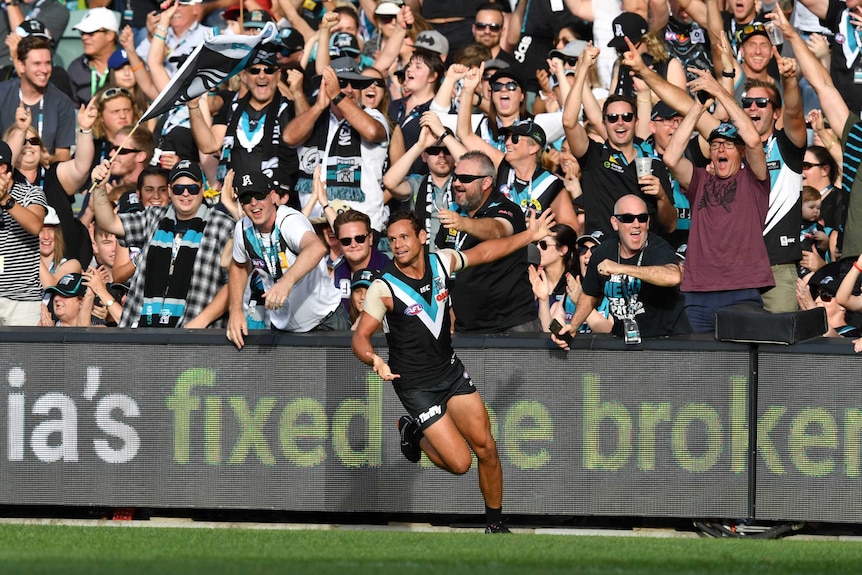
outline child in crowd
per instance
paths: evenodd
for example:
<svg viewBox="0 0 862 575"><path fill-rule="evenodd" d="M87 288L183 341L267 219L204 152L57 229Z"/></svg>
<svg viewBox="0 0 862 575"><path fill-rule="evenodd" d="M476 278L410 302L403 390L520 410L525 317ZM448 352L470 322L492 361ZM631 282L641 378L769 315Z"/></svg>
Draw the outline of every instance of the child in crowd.
<svg viewBox="0 0 862 575"><path fill-rule="evenodd" d="M820 222L821 198L820 192L812 186L804 186L802 193L802 218L800 236L801 247L803 251L816 251L821 258L825 258L828 251L828 233ZM803 277L812 271L800 264L796 264L799 277Z"/></svg>

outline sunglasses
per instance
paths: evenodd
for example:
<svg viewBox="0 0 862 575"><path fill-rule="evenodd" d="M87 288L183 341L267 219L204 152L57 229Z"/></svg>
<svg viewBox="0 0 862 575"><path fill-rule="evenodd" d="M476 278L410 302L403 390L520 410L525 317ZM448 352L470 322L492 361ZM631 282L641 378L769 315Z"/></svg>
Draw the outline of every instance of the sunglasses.
<svg viewBox="0 0 862 575"><path fill-rule="evenodd" d="M480 175L474 175L453 173L453 180L458 181L465 184L469 184L477 180L479 180L490 176Z"/></svg>
<svg viewBox="0 0 862 575"><path fill-rule="evenodd" d="M615 214L614 217L620 222L626 224L632 224L636 220L640 223L646 223L649 218L649 213L631 214L627 213L625 214Z"/></svg>
<svg viewBox="0 0 862 575"><path fill-rule="evenodd" d="M245 193L239 197L239 200L242 205L248 205L254 200L259 201L263 201L269 194L269 192L259 192L253 192Z"/></svg>
<svg viewBox="0 0 862 575"><path fill-rule="evenodd" d="M492 92L501 92L505 88L506 91L514 91L520 88L517 82L511 81L507 82L495 82L491 84Z"/></svg>
<svg viewBox="0 0 862 575"><path fill-rule="evenodd" d="M558 247L559 244L551 243L550 243L545 240L541 240L535 243L543 252L551 247Z"/></svg>
<svg viewBox="0 0 862 575"><path fill-rule="evenodd" d="M765 33L767 28L762 24L759 23L755 24L751 24L747 25L741 29L737 30L735 36L737 43L742 42L743 37L746 37L756 32Z"/></svg>
<svg viewBox="0 0 862 575"><path fill-rule="evenodd" d="M254 66L246 69L247 73L248 73L254 76L258 75L262 72L268 75L273 75L280 69L276 66L264 66L262 67Z"/></svg>
<svg viewBox="0 0 862 575"><path fill-rule="evenodd" d="M368 236L367 234L361 234L351 237L339 238L339 242L345 247L350 246L355 239L357 244L364 244Z"/></svg>
<svg viewBox="0 0 862 575"><path fill-rule="evenodd" d="M582 256L587 254L588 253L592 253L596 247L595 245L591 246L586 246L582 245L578 247L578 254Z"/></svg>
<svg viewBox="0 0 862 575"><path fill-rule="evenodd" d="M197 195L201 192L201 185L197 184L173 184L171 186L171 190L174 195L180 196L187 192L192 196Z"/></svg>
<svg viewBox="0 0 862 575"><path fill-rule="evenodd" d="M80 31L81 36L87 36L94 35L98 33L106 33L109 31L106 29L100 29L90 32L88 32Z"/></svg>
<svg viewBox="0 0 862 575"><path fill-rule="evenodd" d="M25 144L28 144L32 146L40 146L41 142L41 138L33 136L35 137L26 138L24 141Z"/></svg>
<svg viewBox="0 0 862 575"><path fill-rule="evenodd" d="M132 100L132 95L127 89L123 88L115 87L117 88L110 88L104 91L100 97L100 102L104 102L115 97L120 96L124 96Z"/></svg>
<svg viewBox="0 0 862 575"><path fill-rule="evenodd" d="M425 150L428 155L433 157L441 154L441 153L447 156L451 156L451 154L447 148L442 146L433 146L427 148Z"/></svg>
<svg viewBox="0 0 862 575"><path fill-rule="evenodd" d="M521 135L516 133L508 133L506 137L511 140L512 143L517 145L520 141Z"/></svg>
<svg viewBox="0 0 862 575"><path fill-rule="evenodd" d="M810 169L813 167L818 167L826 165L822 163L820 163L803 162L802 164L802 168L808 170L806 169Z"/></svg>
<svg viewBox="0 0 862 575"><path fill-rule="evenodd" d="M751 107L752 103L756 104L757 107L763 109L769 104L775 104L769 98L765 97L758 97L754 98L748 97L743 97L741 100L742 107L745 109Z"/></svg>
<svg viewBox="0 0 862 575"><path fill-rule="evenodd" d="M492 23L482 23L476 22L474 25L477 30L482 31L489 30L493 32L499 32L502 28L502 24Z"/></svg>
<svg viewBox="0 0 862 575"><path fill-rule="evenodd" d="M374 79L371 85L384 89L386 88L386 81L382 78L376 78L378 79Z"/></svg>
<svg viewBox="0 0 862 575"><path fill-rule="evenodd" d="M822 302L827 303L833 300L834 296L827 293L820 292L818 297L820 298Z"/></svg>
<svg viewBox="0 0 862 575"><path fill-rule="evenodd" d="M113 147L110 151L110 155L114 156L115 155L125 155L137 153L141 150L139 150L128 148L124 148L120 149L117 147Z"/></svg>
<svg viewBox="0 0 862 575"><path fill-rule="evenodd" d="M359 90L364 89L368 87L374 83L374 79L370 78L366 81L354 80L339 78L339 86L342 90L348 87L348 86L355 90Z"/></svg>
<svg viewBox="0 0 862 575"><path fill-rule="evenodd" d="M617 123L620 118L627 123L633 121L634 117L634 112L629 112L621 114L612 113L606 115L606 120L612 124Z"/></svg>
<svg viewBox="0 0 862 575"><path fill-rule="evenodd" d="M382 24L387 24L391 23L396 20L396 16L392 15L378 15L377 17L378 21Z"/></svg>
<svg viewBox="0 0 862 575"><path fill-rule="evenodd" d="M577 65L578 59L577 57L567 57L563 59L564 64L568 66L573 67Z"/></svg>

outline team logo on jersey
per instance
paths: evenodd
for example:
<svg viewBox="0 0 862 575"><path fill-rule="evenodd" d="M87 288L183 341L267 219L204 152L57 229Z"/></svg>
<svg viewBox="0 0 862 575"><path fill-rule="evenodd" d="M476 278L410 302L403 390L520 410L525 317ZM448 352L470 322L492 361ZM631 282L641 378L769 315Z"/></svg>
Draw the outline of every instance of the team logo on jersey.
<svg viewBox="0 0 862 575"><path fill-rule="evenodd" d="M415 316L421 313L424 309L422 305L418 303L415 303L405 308L404 314L410 316Z"/></svg>
<svg viewBox="0 0 862 575"><path fill-rule="evenodd" d="M617 173L625 173L625 168L618 163L616 156L612 156L604 162L604 167L613 171Z"/></svg>
<svg viewBox="0 0 862 575"><path fill-rule="evenodd" d="M445 301L448 297L448 290L444 290L439 293L438 293L436 297L436 301L441 302Z"/></svg>
<svg viewBox="0 0 862 575"><path fill-rule="evenodd" d="M537 213L542 213L542 205L536 198L532 198L522 200L521 205L523 208L527 209L531 208L535 209Z"/></svg>

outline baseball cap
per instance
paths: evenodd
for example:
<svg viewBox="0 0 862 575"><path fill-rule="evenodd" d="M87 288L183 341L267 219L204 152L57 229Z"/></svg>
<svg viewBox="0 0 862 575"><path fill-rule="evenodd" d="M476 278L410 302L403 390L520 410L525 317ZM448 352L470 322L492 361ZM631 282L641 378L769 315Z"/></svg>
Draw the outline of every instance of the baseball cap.
<svg viewBox="0 0 862 575"><path fill-rule="evenodd" d="M415 41L415 48L438 54L442 56L447 56L449 49L449 43L446 37L436 30L428 30L419 33Z"/></svg>
<svg viewBox="0 0 862 575"><path fill-rule="evenodd" d="M131 190L121 195L117 202L117 212L121 214L139 212L144 210L138 194L136 190Z"/></svg>
<svg viewBox="0 0 862 575"><path fill-rule="evenodd" d="M401 7L401 3L389 0L384 1L379 3L374 11L374 15L391 16L395 16L400 13Z"/></svg>
<svg viewBox="0 0 862 575"><path fill-rule="evenodd" d="M262 10L272 17L271 7L272 9L272 4L270 0L255 0L255 4L260 8L250 8L246 2L242 2L242 6L246 12L257 10ZM238 20L240 12L240 2L224 9L221 15L224 20ZM183 0L183 3L187 3L186 0Z"/></svg>
<svg viewBox="0 0 862 575"><path fill-rule="evenodd" d="M566 44L566 45L562 50L558 49L551 50L548 55L549 58L558 58L562 59L569 58L578 58L583 52L587 45L587 42L582 40L574 40Z"/></svg>
<svg viewBox="0 0 862 575"><path fill-rule="evenodd" d="M43 220L43 225L59 225L60 223L59 217L56 211L53 207L49 206L48 205L46 214Z"/></svg>
<svg viewBox="0 0 862 575"><path fill-rule="evenodd" d="M374 279L377 273L375 270L369 268L365 268L355 272L352 276L351 283L351 289L355 289L361 287L369 287Z"/></svg>
<svg viewBox="0 0 862 575"><path fill-rule="evenodd" d="M354 58L360 54L360 50L358 42L355 36L347 32L339 32L332 36L330 45L339 49L340 55L345 56L350 56Z"/></svg>
<svg viewBox="0 0 862 575"><path fill-rule="evenodd" d="M127 53L124 49L120 49L113 52L108 61L108 68L111 70L115 70L121 68L126 65L130 63Z"/></svg>
<svg viewBox="0 0 862 575"><path fill-rule="evenodd" d="M114 12L107 8L101 7L99 8L93 8L88 10L79 23L72 27L73 29L83 33L93 33L99 30L104 29L119 33L119 21Z"/></svg>
<svg viewBox="0 0 862 575"><path fill-rule="evenodd" d="M486 73L492 70L503 70L508 69L511 67L509 63L501 59L493 58L484 62L484 69Z"/></svg>
<svg viewBox="0 0 862 575"><path fill-rule="evenodd" d="M736 127L732 124L728 122L722 122L719 126L712 130L707 140L711 142L715 139L723 139L735 142L741 144L743 140Z"/></svg>
<svg viewBox="0 0 862 575"><path fill-rule="evenodd" d="M359 83L363 82L369 86L374 82L374 78L361 75L358 64L355 59L348 56L342 56L331 61L330 65L336 73L337 78L356 81Z"/></svg>
<svg viewBox="0 0 862 575"><path fill-rule="evenodd" d="M274 189L272 182L269 178L262 173L256 172L251 172L237 177L234 181L235 189L238 197L249 194L261 192L268 192Z"/></svg>
<svg viewBox="0 0 862 575"><path fill-rule="evenodd" d="M686 258L687 244L681 244L676 250L675 254L679 263L684 263Z"/></svg>
<svg viewBox="0 0 862 575"><path fill-rule="evenodd" d="M280 53L284 56L286 56L304 49L305 41L301 33L291 28L287 28L280 31L275 43L281 47Z"/></svg>
<svg viewBox="0 0 862 575"><path fill-rule="evenodd" d="M636 13L630 12L623 12L612 21L613 38L608 42L608 46L612 48L627 49L625 37L635 44L641 40L648 30L648 26L646 21L643 17Z"/></svg>
<svg viewBox="0 0 862 575"><path fill-rule="evenodd" d="M764 24L760 22L754 22L741 28L736 31L736 39L738 44L742 44L751 37L758 35L764 36L768 38L768 33Z"/></svg>
<svg viewBox="0 0 862 575"><path fill-rule="evenodd" d="M43 23L37 20L28 19L23 21L20 25L18 25L14 31L15 34L22 37L26 37L30 35L37 36L42 36L51 39L50 31L45 27Z"/></svg>
<svg viewBox="0 0 862 575"><path fill-rule="evenodd" d="M86 294L87 286L83 285L82 281L83 279L80 273L65 274L59 281L56 286L52 286L45 288L45 292L62 295L66 297L81 297Z"/></svg>
<svg viewBox="0 0 862 575"><path fill-rule="evenodd" d="M499 81L504 78L507 78L515 81L523 91L524 87L524 79L514 68L507 68L505 69L500 69L490 76L489 81L492 84Z"/></svg>
<svg viewBox="0 0 862 575"><path fill-rule="evenodd" d="M4 165L12 166L12 153L10 148L8 144L4 141L0 140L0 165L6 164Z"/></svg>
<svg viewBox="0 0 862 575"><path fill-rule="evenodd" d="M173 183L181 177L187 177L192 179L197 182L203 182L203 177L202 172L198 163L188 160L181 160L174 165L169 174L169 183Z"/></svg>
<svg viewBox="0 0 862 575"><path fill-rule="evenodd" d="M517 134L528 137L535 141L543 150L547 143L547 139L544 130L532 120L523 120L516 122L511 126L501 128L500 132L504 135L511 134Z"/></svg>
<svg viewBox="0 0 862 575"><path fill-rule="evenodd" d="M665 119L672 118L680 114L663 101L659 101L653 106L650 118L651 120L655 120L661 118Z"/></svg>
<svg viewBox="0 0 862 575"><path fill-rule="evenodd" d="M588 241L594 242L599 245L601 244L603 239L605 235L601 230L595 230L587 234L580 236L576 239L576 245L580 245L579 246Z"/></svg>
<svg viewBox="0 0 862 575"><path fill-rule="evenodd" d="M252 10L244 12L243 17L243 26L248 29L263 29L267 22L273 22L272 16L267 12L263 10Z"/></svg>

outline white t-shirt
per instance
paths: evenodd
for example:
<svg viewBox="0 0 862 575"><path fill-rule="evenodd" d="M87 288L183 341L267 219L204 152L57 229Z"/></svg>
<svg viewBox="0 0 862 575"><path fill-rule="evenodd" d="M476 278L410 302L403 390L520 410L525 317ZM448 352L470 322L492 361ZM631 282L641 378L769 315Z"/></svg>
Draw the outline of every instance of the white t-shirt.
<svg viewBox="0 0 862 575"><path fill-rule="evenodd" d="M274 311L266 310L266 321L279 330L295 332L305 332L314 328L341 304L341 293L334 285L329 275L323 257L313 269L295 284L283 308ZM306 233L315 234L312 225L301 213L287 206L279 206L276 215L276 225L279 234L286 244L284 258L278 258L282 265L286 261L287 266L282 268L282 274L296 261L302 239ZM243 236L247 232L257 238L257 242L264 250L271 245L278 245L279 251L281 242L276 239L273 234L262 234L254 229L248 217L243 217L236 225L234 232L233 260L242 265L249 261L249 256ZM269 279L269 287L273 282L267 263L258 261L254 266ZM251 289L247 285L243 300L244 311L248 304Z"/></svg>

